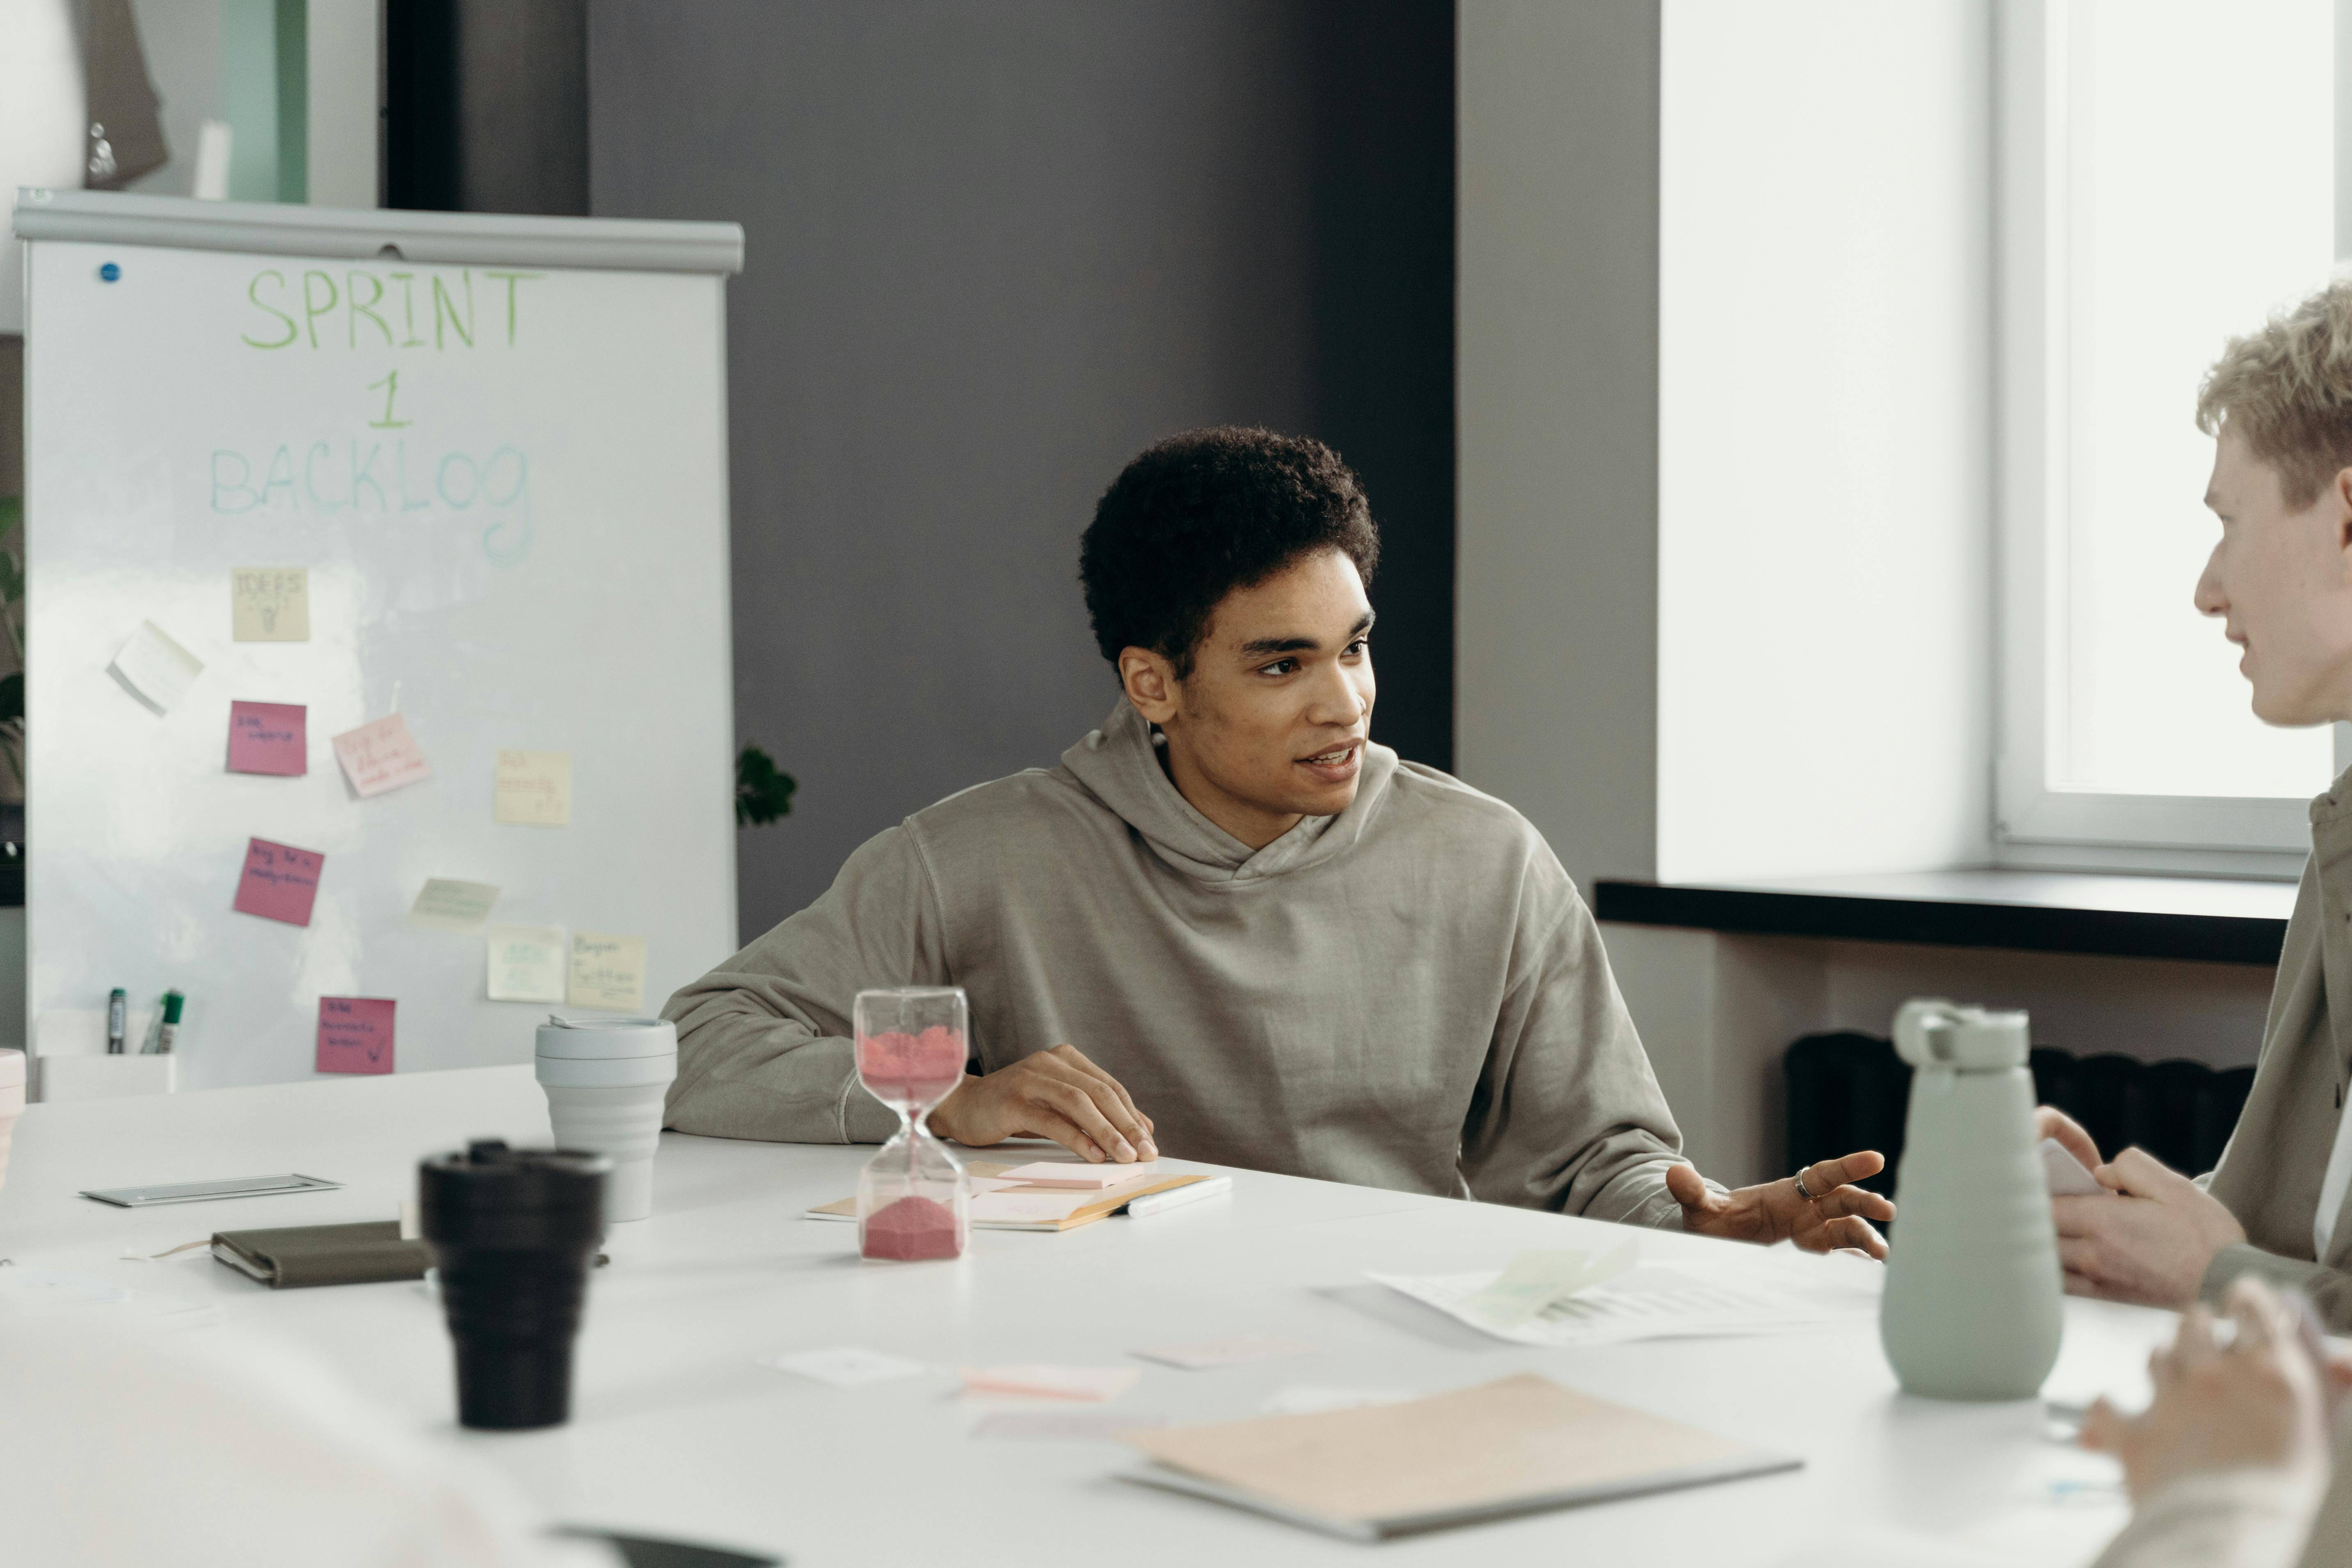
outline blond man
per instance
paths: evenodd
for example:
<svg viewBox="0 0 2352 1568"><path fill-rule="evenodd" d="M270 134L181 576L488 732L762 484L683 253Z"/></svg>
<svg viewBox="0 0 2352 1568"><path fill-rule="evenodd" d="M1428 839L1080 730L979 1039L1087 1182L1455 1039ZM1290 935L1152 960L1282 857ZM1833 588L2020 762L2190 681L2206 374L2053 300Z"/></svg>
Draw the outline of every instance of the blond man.
<svg viewBox="0 0 2352 1568"><path fill-rule="evenodd" d="M2070 1291L2179 1309L2249 1273L2305 1292L2335 1332L2352 1331L2352 1120L2344 1115L2352 1065L2352 771L2310 805L2313 842L2270 1003L2255 1083L2216 1170L2191 1181L2135 1147L2106 1163L2081 1127L2047 1107L2042 1127L2074 1151L2113 1194L2053 1200ZM2342 280L2228 347L2201 387L2196 418L2217 446L2207 500L2222 530L2195 591L2195 603L2240 648L2255 714L2269 724L2301 727L2352 719L2352 279Z"/></svg>

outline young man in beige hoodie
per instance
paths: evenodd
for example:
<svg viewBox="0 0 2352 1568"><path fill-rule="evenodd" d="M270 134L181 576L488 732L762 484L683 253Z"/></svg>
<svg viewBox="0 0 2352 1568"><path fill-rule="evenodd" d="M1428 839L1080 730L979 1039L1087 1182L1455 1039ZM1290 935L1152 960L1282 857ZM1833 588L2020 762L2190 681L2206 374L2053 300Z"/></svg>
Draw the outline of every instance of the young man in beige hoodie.
<svg viewBox="0 0 2352 1568"><path fill-rule="evenodd" d="M848 1026L853 995L866 986L961 984L971 1007L973 1072L930 1116L932 1129L971 1146L1042 1134L1096 1162L1177 1157L1754 1239L1885 1251L1869 1221L1892 1215L1886 1200L1850 1184L1881 1168L1874 1152L1820 1163L1797 1177L1727 1193L1680 1161L1678 1134L1612 980L1593 920L1543 838L1509 806L1370 741L1374 526L1356 477L1320 443L1231 427L1180 435L1139 456L1105 493L1081 546L1081 575L1098 646L1122 686L1109 716L1060 763L977 786L918 813L858 848L825 895L670 1000L681 1053L667 1124L685 1132L818 1142L881 1141L897 1120L858 1087Z"/></svg>

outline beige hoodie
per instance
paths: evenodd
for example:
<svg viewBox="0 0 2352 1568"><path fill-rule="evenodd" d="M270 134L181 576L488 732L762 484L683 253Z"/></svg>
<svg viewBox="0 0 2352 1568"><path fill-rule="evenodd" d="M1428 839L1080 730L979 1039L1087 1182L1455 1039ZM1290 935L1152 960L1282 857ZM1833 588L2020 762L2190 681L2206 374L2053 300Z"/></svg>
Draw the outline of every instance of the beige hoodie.
<svg viewBox="0 0 2352 1568"><path fill-rule="evenodd" d="M1033 770L950 796L861 846L824 896L669 1001L681 1056L667 1124L686 1132L812 1142L880 1142L897 1120L858 1085L848 1029L852 998L861 987L953 984L969 992L976 1061L987 1072L1066 1041L1114 1075L1151 1119L1164 1155L1416 1192L1458 1195L1664 1226L1679 1225L1679 1207L1664 1188L1679 1136L1615 986L1591 916L1543 838L1509 806L1376 744L1366 746L1357 798L1337 816L1309 819L1255 853L1193 809L1165 775L1150 726L1125 700L1053 770Z"/></svg>

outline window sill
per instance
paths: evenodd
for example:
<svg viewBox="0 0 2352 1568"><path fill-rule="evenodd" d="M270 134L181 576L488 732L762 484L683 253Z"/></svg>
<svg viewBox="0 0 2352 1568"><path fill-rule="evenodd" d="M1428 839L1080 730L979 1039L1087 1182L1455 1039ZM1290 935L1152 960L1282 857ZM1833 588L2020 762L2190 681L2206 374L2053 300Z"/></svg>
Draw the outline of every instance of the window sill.
<svg viewBox="0 0 2352 1568"><path fill-rule="evenodd" d="M1977 869L1778 880L1737 886L1605 880L1595 883L1594 913L1602 921L1762 934L1965 947L2275 965L2295 899L2295 884L2283 881Z"/></svg>

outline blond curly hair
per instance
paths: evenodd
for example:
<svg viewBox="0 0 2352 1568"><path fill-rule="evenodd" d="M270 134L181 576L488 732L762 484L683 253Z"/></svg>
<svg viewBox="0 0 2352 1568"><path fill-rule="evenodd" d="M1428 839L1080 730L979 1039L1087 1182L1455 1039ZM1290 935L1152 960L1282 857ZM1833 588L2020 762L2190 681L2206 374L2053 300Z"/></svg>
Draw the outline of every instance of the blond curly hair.
<svg viewBox="0 0 2352 1568"><path fill-rule="evenodd" d="M2310 505L2342 469L2352 467L2352 278L2342 278L2266 322L2260 330L2231 340L2200 384L2195 415L2200 430L2216 437L2224 426L2240 433L2250 453L2276 470L2286 504L2298 510Z"/></svg>

